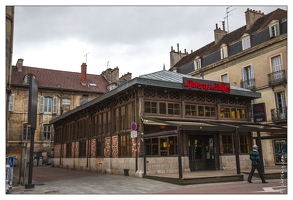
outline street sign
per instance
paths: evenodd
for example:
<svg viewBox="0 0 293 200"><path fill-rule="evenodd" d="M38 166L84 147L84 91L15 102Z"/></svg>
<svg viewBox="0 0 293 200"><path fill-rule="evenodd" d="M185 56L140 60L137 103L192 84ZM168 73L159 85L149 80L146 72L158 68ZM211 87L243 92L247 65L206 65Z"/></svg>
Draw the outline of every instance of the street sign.
<svg viewBox="0 0 293 200"><path fill-rule="evenodd" d="M131 130L134 131L137 129L137 124L134 122L132 122L131 126Z"/></svg>
<svg viewBox="0 0 293 200"><path fill-rule="evenodd" d="M131 131L131 138L136 138L137 136L137 131Z"/></svg>
<svg viewBox="0 0 293 200"><path fill-rule="evenodd" d="M10 167L14 167L14 158L15 157L11 156L9 157L8 158L8 164Z"/></svg>

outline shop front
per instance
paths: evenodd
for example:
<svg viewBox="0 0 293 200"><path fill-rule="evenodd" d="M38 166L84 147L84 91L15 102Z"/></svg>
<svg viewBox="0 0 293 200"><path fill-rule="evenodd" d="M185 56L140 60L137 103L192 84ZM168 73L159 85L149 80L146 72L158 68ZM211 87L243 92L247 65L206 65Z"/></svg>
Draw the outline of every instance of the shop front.
<svg viewBox="0 0 293 200"><path fill-rule="evenodd" d="M184 171L231 169L236 169L239 174L240 169L249 165L249 152L253 144L252 132L269 131L269 127L262 124L249 122L252 116L251 109L251 101L255 98L259 98L261 94L240 88L230 87L229 83L224 83L199 79L169 71L164 70L136 78L98 98L72 110L50 121L54 126L54 156L53 165L65 167L72 169L84 169L122 174L127 170L129 175L141 174L146 175L160 173L178 173L181 178ZM132 124L137 124L134 131Z"/></svg>

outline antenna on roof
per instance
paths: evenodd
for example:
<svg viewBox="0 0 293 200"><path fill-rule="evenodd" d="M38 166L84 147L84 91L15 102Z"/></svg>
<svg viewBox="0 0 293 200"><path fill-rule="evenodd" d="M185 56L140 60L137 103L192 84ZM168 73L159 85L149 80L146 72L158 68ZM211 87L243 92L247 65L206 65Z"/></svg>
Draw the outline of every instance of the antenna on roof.
<svg viewBox="0 0 293 200"><path fill-rule="evenodd" d="M111 61L107 61L107 65L101 65L103 66L107 66L107 70L110 66L109 63Z"/></svg>
<svg viewBox="0 0 293 200"><path fill-rule="evenodd" d="M87 64L87 55L91 52L88 52L88 53L84 55L86 58L86 62L85 63Z"/></svg>
<svg viewBox="0 0 293 200"><path fill-rule="evenodd" d="M233 6L229 6L227 7L226 8L226 17L224 17L224 20L227 19L227 32L229 32L229 25L228 20L228 16L230 16L229 13L238 8L235 8L229 11L229 8ZM232 15L232 14L231 13L231 15Z"/></svg>

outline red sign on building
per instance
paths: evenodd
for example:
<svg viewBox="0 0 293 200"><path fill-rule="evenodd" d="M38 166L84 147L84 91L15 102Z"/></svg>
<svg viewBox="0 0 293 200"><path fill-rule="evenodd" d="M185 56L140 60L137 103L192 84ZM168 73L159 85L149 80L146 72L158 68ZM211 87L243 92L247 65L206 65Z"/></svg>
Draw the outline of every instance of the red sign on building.
<svg viewBox="0 0 293 200"><path fill-rule="evenodd" d="M204 80L191 79L183 78L183 87L187 87L190 89L200 90L213 91L220 91L224 93L228 93L231 91L230 84L228 83L220 82L216 82Z"/></svg>

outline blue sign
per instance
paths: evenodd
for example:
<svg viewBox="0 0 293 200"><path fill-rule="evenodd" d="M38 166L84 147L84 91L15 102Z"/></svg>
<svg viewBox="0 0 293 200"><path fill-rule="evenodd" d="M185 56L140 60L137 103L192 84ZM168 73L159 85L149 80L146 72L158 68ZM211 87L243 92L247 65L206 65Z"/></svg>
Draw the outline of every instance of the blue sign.
<svg viewBox="0 0 293 200"><path fill-rule="evenodd" d="M131 125L131 130L133 131L137 129L137 125L134 121Z"/></svg>
<svg viewBox="0 0 293 200"><path fill-rule="evenodd" d="M14 158L15 157L12 156L8 157L8 165L11 167L15 166L14 165Z"/></svg>

